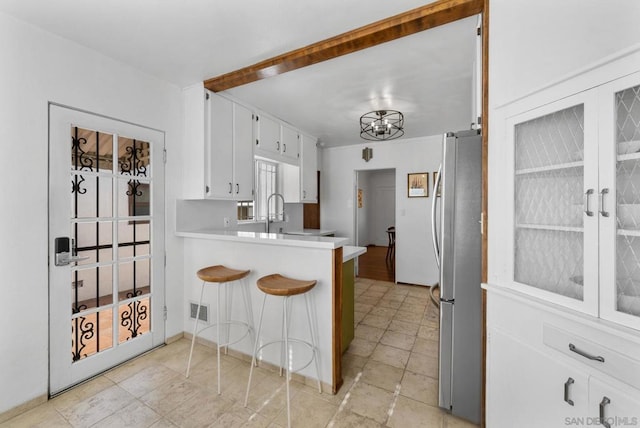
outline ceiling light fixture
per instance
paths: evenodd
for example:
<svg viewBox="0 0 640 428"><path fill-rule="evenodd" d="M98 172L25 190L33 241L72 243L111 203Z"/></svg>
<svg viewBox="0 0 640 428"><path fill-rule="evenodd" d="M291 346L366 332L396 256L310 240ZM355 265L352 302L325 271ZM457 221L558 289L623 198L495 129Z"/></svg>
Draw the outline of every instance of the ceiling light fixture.
<svg viewBox="0 0 640 428"><path fill-rule="evenodd" d="M404 117L401 112L393 110L377 110L365 114L360 117L361 138L373 141L395 139L401 137L404 133Z"/></svg>

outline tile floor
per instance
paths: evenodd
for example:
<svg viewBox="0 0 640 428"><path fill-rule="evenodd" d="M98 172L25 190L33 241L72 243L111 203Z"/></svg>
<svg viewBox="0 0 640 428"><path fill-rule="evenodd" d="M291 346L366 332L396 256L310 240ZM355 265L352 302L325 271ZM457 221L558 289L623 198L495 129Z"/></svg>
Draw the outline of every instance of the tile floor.
<svg viewBox="0 0 640 428"><path fill-rule="evenodd" d="M438 321L437 310L429 301L427 288L357 278L356 284L355 338L343 358L344 385L337 395L319 394L314 387L292 381L292 426L317 427L422 427L463 428L476 426L448 414L437 407L437 353ZM256 370L248 408L242 407L249 368L249 362L227 355L222 357L223 387L221 396L216 395L216 358L214 349L198 344L194 354L192 373L188 380L184 376L190 341L184 339L158 349L108 372L0 425L6 427L237 427L245 426L270 427L286 426L285 390L282 378L272 371L260 368Z"/></svg>

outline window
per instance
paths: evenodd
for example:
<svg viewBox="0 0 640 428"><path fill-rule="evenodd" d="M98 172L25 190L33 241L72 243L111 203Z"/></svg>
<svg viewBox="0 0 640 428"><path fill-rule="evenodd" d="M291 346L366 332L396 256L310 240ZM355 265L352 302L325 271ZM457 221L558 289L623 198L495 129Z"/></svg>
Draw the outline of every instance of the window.
<svg viewBox="0 0 640 428"><path fill-rule="evenodd" d="M261 221L267 218L268 213L282 212L281 201L277 198L272 198L270 210L267 206L267 200L270 195L277 192L278 164L264 160L256 159L255 164L255 178L256 182L255 189L254 201L239 201L237 205L238 216L238 220L245 221Z"/></svg>

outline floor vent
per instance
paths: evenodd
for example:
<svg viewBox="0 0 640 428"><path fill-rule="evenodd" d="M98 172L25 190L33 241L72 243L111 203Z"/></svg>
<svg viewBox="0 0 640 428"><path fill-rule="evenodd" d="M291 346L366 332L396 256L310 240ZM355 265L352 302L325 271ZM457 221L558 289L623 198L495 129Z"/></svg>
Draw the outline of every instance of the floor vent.
<svg viewBox="0 0 640 428"><path fill-rule="evenodd" d="M201 305L200 307L199 320L201 321L208 322L208 308L210 308L206 305ZM190 317L191 319L195 319L197 314L198 306L196 303L190 302Z"/></svg>

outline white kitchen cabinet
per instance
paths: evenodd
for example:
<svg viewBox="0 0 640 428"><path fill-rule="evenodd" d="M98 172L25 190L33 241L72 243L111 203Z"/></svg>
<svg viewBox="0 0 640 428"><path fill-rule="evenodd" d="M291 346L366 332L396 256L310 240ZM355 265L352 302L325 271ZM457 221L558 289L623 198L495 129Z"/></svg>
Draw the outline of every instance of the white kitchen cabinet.
<svg viewBox="0 0 640 428"><path fill-rule="evenodd" d="M312 203L318 203L317 184L317 164L318 160L317 147L317 139L306 134L302 134L300 146L301 156L300 164L301 166L300 173L301 187L302 191L301 198L301 202Z"/></svg>
<svg viewBox="0 0 640 428"><path fill-rule="evenodd" d="M294 128L264 114L258 112L254 119L255 147L255 154L277 162L283 162L295 165L299 165L299 132Z"/></svg>
<svg viewBox="0 0 640 428"><path fill-rule="evenodd" d="M564 426L565 418L586 417L588 410L588 373L560 361L496 329L491 329L488 334L489 352L487 372L492 385L488 390L487 401L492 403L487 414L487 427L519 427Z"/></svg>
<svg viewBox="0 0 640 428"><path fill-rule="evenodd" d="M207 198L216 199L249 200L253 199L253 149L252 112L247 108L230 100L212 93L208 93L207 110L206 154L208 162L205 191Z"/></svg>
<svg viewBox="0 0 640 428"><path fill-rule="evenodd" d="M261 113L256 113L254 120L254 131L256 139L255 145L256 153L269 154L279 156L281 149L281 127L279 122Z"/></svg>
<svg viewBox="0 0 640 428"><path fill-rule="evenodd" d="M487 285L487 390L486 425L491 427L598 426L601 402L605 418L636 418L636 424L640 422L640 359L640 335L629 329L620 330L598 320L539 299L526 296L508 287ZM620 422L611 426L623 426Z"/></svg>
<svg viewBox="0 0 640 428"><path fill-rule="evenodd" d="M511 117L507 121L508 137L512 143L507 146L513 149L514 202L512 275L515 288L527 293L576 310L640 330L640 72L613 81Z"/></svg>
<svg viewBox="0 0 640 428"><path fill-rule="evenodd" d="M299 150L300 136L299 132L295 129L282 123L281 128L282 138L281 151L281 155L285 158L289 160L293 163L298 163L299 155L300 151Z"/></svg>
<svg viewBox="0 0 640 428"><path fill-rule="evenodd" d="M596 378L591 378L589 392L589 410L587 414L590 420L593 421L591 425L596 425L596 421L605 428L609 428L623 426L636 426L640 425L640 392L634 389L630 389L623 385L618 384L613 385Z"/></svg>
<svg viewBox="0 0 640 428"><path fill-rule="evenodd" d="M316 139L308 135L300 134L301 146L300 166L282 163L279 168L281 180L280 185L286 203L317 203L317 154Z"/></svg>

